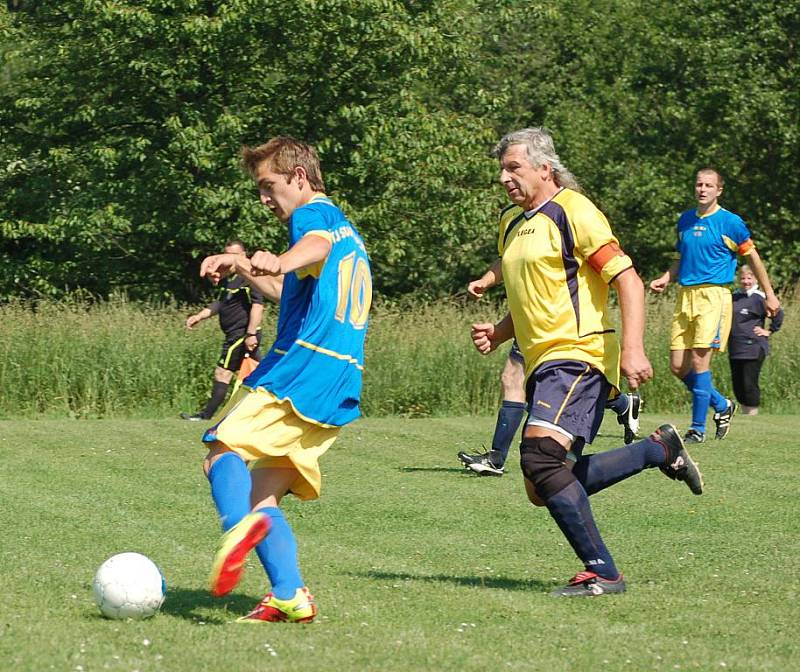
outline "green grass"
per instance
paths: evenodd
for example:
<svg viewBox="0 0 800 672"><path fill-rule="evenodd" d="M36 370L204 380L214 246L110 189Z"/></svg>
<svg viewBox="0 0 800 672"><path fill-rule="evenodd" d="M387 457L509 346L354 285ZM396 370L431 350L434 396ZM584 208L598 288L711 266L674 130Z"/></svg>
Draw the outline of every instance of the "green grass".
<svg viewBox="0 0 800 672"><path fill-rule="evenodd" d="M0 667L5 670L126 670L184 672L200 670L591 670L795 670L800 524L795 513L800 452L797 415L736 418L729 440L698 445L693 451L706 475L707 493L699 498L653 469L592 498L594 511L607 542L629 583L628 594L594 600L555 600L547 594L580 567L546 512L526 504L515 459L502 479L479 478L460 471L455 451L475 448L490 439L494 418L368 419L349 427L325 458L322 500L305 504L287 498L285 508L298 537L304 576L321 607L318 622L308 626L277 624L242 626L230 622L254 605L266 588L259 566L252 560L241 586L226 599L212 600L204 586L219 531L200 465L202 454L196 426L171 420L0 421L0 491L5 511L0 520L3 591L0 613ZM90 583L96 567L108 556L127 549L146 553L162 567L170 589L161 613L145 622L106 621L91 604ZM620 427L609 417L594 448L604 449L620 444ZM652 427L668 418L645 414L644 425Z"/></svg>

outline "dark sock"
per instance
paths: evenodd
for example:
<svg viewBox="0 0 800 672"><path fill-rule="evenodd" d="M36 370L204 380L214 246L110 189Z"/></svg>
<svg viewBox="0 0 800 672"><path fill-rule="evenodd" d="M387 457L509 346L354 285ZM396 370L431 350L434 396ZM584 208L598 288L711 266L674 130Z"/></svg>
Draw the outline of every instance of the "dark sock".
<svg viewBox="0 0 800 672"><path fill-rule="evenodd" d="M547 508L587 570L609 580L614 580L619 577L619 573L610 554L603 541L594 521L587 494L580 482L576 480L546 501Z"/></svg>
<svg viewBox="0 0 800 672"><path fill-rule="evenodd" d="M662 466L666 463L665 447L648 437L634 443L615 449L581 457L577 462L573 470L573 474L583 486L587 495L592 495L647 468Z"/></svg>
<svg viewBox="0 0 800 672"><path fill-rule="evenodd" d="M616 399L606 402L605 408L614 411L619 417L628 411L630 400L627 394L620 394Z"/></svg>
<svg viewBox="0 0 800 672"><path fill-rule="evenodd" d="M511 444L526 411L526 404L522 402L503 401L498 413L495 431L493 438L490 459L496 467L502 467L507 458Z"/></svg>
<svg viewBox="0 0 800 672"><path fill-rule="evenodd" d="M225 383L218 381L214 381L212 388L212 393L206 407L202 413L204 417L211 418L219 407L224 401L228 391L229 383Z"/></svg>

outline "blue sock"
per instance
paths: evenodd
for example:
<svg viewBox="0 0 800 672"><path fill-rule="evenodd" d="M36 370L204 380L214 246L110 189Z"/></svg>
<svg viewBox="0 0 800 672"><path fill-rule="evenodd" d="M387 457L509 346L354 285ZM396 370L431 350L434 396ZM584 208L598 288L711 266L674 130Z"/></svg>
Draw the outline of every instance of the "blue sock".
<svg viewBox="0 0 800 672"><path fill-rule="evenodd" d="M705 433L706 419L710 403L712 384L710 371L707 371L699 373L695 372L695 378L692 390L692 420L691 427L700 432Z"/></svg>
<svg viewBox="0 0 800 672"><path fill-rule="evenodd" d="M497 467L502 467L507 459L510 446L526 411L526 404L522 402L506 401L504 400L498 413L495 431L492 442L492 463Z"/></svg>
<svg viewBox="0 0 800 672"><path fill-rule="evenodd" d="M211 487L211 495L221 520L223 531L228 531L250 512L251 477L248 468L240 456L232 452L224 454L214 462L209 471L208 477Z"/></svg>
<svg viewBox="0 0 800 672"><path fill-rule="evenodd" d="M628 394L621 394L615 399L607 402L605 408L612 410L618 415L622 415L628 411L630 400Z"/></svg>
<svg viewBox="0 0 800 672"><path fill-rule="evenodd" d="M710 405L718 412L724 411L728 406L728 400L714 387L712 381L710 392ZM690 371L682 380L682 381L689 391L693 393L693 390L697 374L693 371Z"/></svg>
<svg viewBox="0 0 800 672"><path fill-rule="evenodd" d="M713 380L712 385L710 393L710 404L716 412L721 412L727 409L728 405L728 399L723 396L713 385Z"/></svg>
<svg viewBox="0 0 800 672"><path fill-rule="evenodd" d="M256 546L256 552L268 576L272 586L272 593L279 599L285 600L293 598L297 589L303 587L304 583L301 577L297 557L297 544L291 528L280 508L276 507L265 507L258 510L268 515L271 520L270 530L266 538Z"/></svg>
<svg viewBox="0 0 800 672"><path fill-rule="evenodd" d="M573 470L573 474L583 486L588 496L594 494L612 485L638 473L647 468L662 466L666 463L665 447L648 437L633 443L619 448L581 457L577 462Z"/></svg>
<svg viewBox="0 0 800 672"><path fill-rule="evenodd" d="M613 580L619 578L619 573L610 554L601 537L593 518L587 494L580 482L576 480L556 494L549 497L546 502L547 508L587 570L593 572L606 579Z"/></svg>

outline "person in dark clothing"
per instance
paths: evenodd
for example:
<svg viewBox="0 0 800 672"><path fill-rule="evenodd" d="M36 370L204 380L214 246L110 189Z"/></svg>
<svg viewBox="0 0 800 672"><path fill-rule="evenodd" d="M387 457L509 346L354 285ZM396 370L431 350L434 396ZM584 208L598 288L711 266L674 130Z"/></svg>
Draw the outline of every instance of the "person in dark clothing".
<svg viewBox="0 0 800 672"><path fill-rule="evenodd" d="M261 322L263 314L264 293L250 286L243 277L233 274L220 280L218 296L211 304L186 319L186 327L190 329L207 318L218 315L220 327L225 336L222 346L221 353L215 369L211 396L204 409L194 414L184 412L180 414L183 420L198 421L211 418L224 401L231 381L246 355L260 361ZM232 240L225 245L225 253L245 255L246 251L242 241ZM280 281L276 280L273 294L267 296L274 301L279 301L281 285Z"/></svg>
<svg viewBox="0 0 800 672"><path fill-rule="evenodd" d="M759 379L762 365L769 351L769 336L780 329L784 315L782 308L771 319L769 329L765 325L767 315L765 294L759 289L755 276L749 266L742 265L739 272L740 288L733 293L733 322L729 344L729 359L735 396L742 406L742 415L757 415L760 404L760 392Z"/></svg>

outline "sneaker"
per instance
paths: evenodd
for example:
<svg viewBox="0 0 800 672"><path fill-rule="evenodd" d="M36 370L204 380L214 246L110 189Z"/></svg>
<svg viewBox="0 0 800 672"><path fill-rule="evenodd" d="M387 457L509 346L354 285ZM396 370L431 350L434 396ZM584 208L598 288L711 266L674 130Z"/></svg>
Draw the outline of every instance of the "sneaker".
<svg viewBox="0 0 800 672"><path fill-rule="evenodd" d="M672 480L677 480L685 482L691 491L696 495L702 494L704 485L702 475L696 464L688 454L677 430L673 425L667 424L660 426L650 437L666 448L668 456L666 465L659 469ZM696 431L690 429L689 432Z"/></svg>
<svg viewBox="0 0 800 672"><path fill-rule="evenodd" d="M280 600L271 593L267 594L259 604L248 614L239 618L237 622L253 623L262 622L281 622L308 623L312 622L317 614L317 608L313 597L306 587L298 588L293 599L287 600Z"/></svg>
<svg viewBox="0 0 800 672"><path fill-rule="evenodd" d="M190 414L186 412L180 412L180 418L187 421L198 421L207 420L206 416L202 413Z"/></svg>
<svg viewBox="0 0 800 672"><path fill-rule="evenodd" d="M626 591L626 585L622 575L617 579L613 581L602 577L590 571L584 571L579 573L572 578L567 586L557 589L550 594L555 597L595 597L609 594L622 593Z"/></svg>
<svg viewBox="0 0 800 672"><path fill-rule="evenodd" d="M504 472L504 467L495 465L491 460L491 452L476 454L468 454L462 451L458 453L457 457L466 468L471 470L480 475L487 475L502 476Z"/></svg>
<svg viewBox="0 0 800 672"><path fill-rule="evenodd" d="M247 515L236 525L223 535L220 546L215 557L209 582L210 590L213 596L218 597L224 596L235 588L242 576L246 557L252 549L266 537L270 527L269 516L258 511Z"/></svg>
<svg viewBox="0 0 800 672"><path fill-rule="evenodd" d="M627 410L623 413L618 415L618 421L624 428L624 443L629 444L633 442L638 435L640 423L639 418L640 413L643 403L641 397L635 393L627 393L628 401L629 401Z"/></svg>
<svg viewBox="0 0 800 672"><path fill-rule="evenodd" d="M683 438L683 442L686 444L697 444L705 442L706 438L705 434L691 427L686 433Z"/></svg>
<svg viewBox="0 0 800 672"><path fill-rule="evenodd" d="M728 398L728 407L723 411L714 414L713 418L716 428L715 438L719 440L725 439L729 432L731 420L737 410L737 403Z"/></svg>

